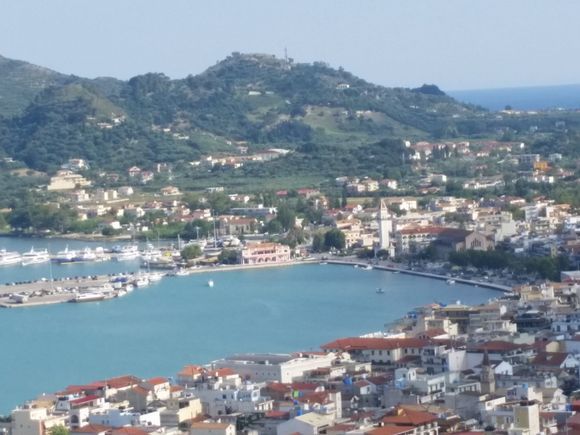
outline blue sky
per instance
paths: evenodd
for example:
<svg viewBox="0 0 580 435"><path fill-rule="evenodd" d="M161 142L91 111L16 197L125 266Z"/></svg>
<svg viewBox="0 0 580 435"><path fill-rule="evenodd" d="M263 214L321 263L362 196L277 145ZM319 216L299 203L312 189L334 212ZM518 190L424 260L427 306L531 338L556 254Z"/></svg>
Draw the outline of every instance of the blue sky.
<svg viewBox="0 0 580 435"><path fill-rule="evenodd" d="M198 73L234 51L271 53L282 56L286 46L291 57L300 62L323 60L336 67L341 66L367 80L388 86L418 86L424 83L434 83L448 90L580 83L580 0L215 0L3 0L0 4L0 54L12 58L21 59L60 71L86 77L111 76L125 79L148 71L162 72L176 78Z"/></svg>

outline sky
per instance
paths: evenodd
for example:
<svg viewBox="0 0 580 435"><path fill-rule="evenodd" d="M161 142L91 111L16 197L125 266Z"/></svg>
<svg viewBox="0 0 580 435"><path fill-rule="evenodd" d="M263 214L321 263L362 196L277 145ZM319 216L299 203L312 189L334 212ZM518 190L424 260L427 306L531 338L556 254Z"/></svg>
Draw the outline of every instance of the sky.
<svg viewBox="0 0 580 435"><path fill-rule="evenodd" d="M300 62L325 61L335 68L340 66L369 81L387 86L417 87L424 83L434 83L446 90L495 88L580 83L580 1L574 0L186 0L1 0L0 5L0 55L33 63L65 73L86 77L109 76L124 79L148 72L162 72L175 79L199 73L235 51L269 53L283 56L286 47L289 56Z"/></svg>

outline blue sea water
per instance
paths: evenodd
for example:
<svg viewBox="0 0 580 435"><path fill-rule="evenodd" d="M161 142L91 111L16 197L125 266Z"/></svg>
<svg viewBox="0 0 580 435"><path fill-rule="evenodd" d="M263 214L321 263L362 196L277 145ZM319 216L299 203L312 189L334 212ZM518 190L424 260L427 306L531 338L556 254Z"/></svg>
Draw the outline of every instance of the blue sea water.
<svg viewBox="0 0 580 435"><path fill-rule="evenodd" d="M436 301L448 303L460 300L465 303L479 303L498 296L498 292L461 285L449 286L444 282L375 270L367 271L345 266L323 265L302 265L258 270L215 272L179 277L168 277L151 286L136 290L124 298L95 303L54 305L50 306L0 310L0 413L7 413L15 406L44 392L53 392L72 384L84 383L123 374L133 374L140 377L158 376L174 376L183 365L194 363L202 364L236 352L285 352L316 349L322 344L338 337L351 336L382 329L384 324L399 318L412 308ZM109 262L91 265L52 266L54 276L106 273L139 267L135 264ZM0 269L0 282L47 276L48 265L32 267L4 267ZM0 239L0 247L25 251L30 248L31 240ZM55 251L68 242L72 249L78 243L61 241ZM209 279L216 281L213 289L206 286ZM382 295L374 292L379 286L386 291Z"/></svg>
<svg viewBox="0 0 580 435"><path fill-rule="evenodd" d="M514 109L521 110L541 110L557 108L572 109L580 109L580 84L575 85L547 86L491 89L469 90L447 91L448 95L460 101L481 106L491 110L502 110L509 105Z"/></svg>

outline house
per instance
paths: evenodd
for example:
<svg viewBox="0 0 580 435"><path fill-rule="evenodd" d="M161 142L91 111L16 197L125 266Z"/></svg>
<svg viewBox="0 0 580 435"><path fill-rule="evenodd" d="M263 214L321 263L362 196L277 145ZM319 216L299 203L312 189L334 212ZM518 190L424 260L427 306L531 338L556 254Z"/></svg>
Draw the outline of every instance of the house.
<svg viewBox="0 0 580 435"><path fill-rule="evenodd" d="M236 430L235 425L230 423L214 422L197 422L190 425L189 435L236 435Z"/></svg>
<svg viewBox="0 0 580 435"><path fill-rule="evenodd" d="M278 425L276 433L278 435L284 435L299 434L306 435L324 433L328 428L334 424L334 420L332 416L320 414L315 412L309 412L309 413L295 417Z"/></svg>
<svg viewBox="0 0 580 435"><path fill-rule="evenodd" d="M421 354L421 349L429 343L430 341L413 338L382 338L352 337L339 339L322 345L321 348L327 352L341 353L342 352L348 352L352 358L358 361L367 361L377 363L392 364L407 356L413 356L419 359Z"/></svg>
<svg viewBox="0 0 580 435"><path fill-rule="evenodd" d="M532 361L531 364L533 368L539 371L565 370L576 369L580 366L579 362L573 355L563 352L539 352Z"/></svg>
<svg viewBox="0 0 580 435"><path fill-rule="evenodd" d="M212 365L217 368L229 368L239 374L243 378L256 382L271 381L276 381L284 383L290 383L297 380L303 380L307 372L323 368L331 367L336 358L334 354L330 353L326 354L241 354L235 355L219 360L213 362Z"/></svg>
<svg viewBox="0 0 580 435"><path fill-rule="evenodd" d="M87 180L82 176L76 173L69 170L59 170L54 176L50 178L50 181L47 187L47 191L73 190L82 187L90 186L91 182Z"/></svg>

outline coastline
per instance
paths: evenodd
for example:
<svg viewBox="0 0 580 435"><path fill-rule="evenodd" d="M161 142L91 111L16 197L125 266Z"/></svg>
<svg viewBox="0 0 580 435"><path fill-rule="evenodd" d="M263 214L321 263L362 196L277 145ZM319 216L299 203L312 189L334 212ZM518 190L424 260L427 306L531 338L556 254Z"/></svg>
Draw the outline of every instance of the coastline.
<svg viewBox="0 0 580 435"><path fill-rule="evenodd" d="M40 281L10 285L0 286L0 293L4 290L3 294L14 293L31 295L37 292L47 290L47 287L52 288L58 283L75 284L80 288L92 287L96 285L103 285L111 280L111 275L103 275L99 276L89 276L78 278L74 281L62 279L51 281ZM315 258L309 258L302 260L294 260L282 263L274 263L245 265L239 264L234 265L204 266L185 269L187 275L206 273L224 272L246 270L256 270L308 264L320 264L321 259ZM4 296L0 302L0 308L25 308L57 304L70 302L70 295L64 294L60 295L49 294L38 296L36 300L17 303ZM398 273L443 281L447 281L449 276L411 270L390 265L378 265L372 265L373 269L389 272ZM491 282L478 281L461 278L453 278L454 282L506 293L513 291L511 287ZM333 265L367 267L368 264L360 261L344 259L340 260L329 260L323 262ZM164 278L169 278L168 274Z"/></svg>
<svg viewBox="0 0 580 435"><path fill-rule="evenodd" d="M440 280L446 281L450 278L449 276L411 270L384 265L372 265L373 269L382 270L390 272L398 272L404 274ZM458 283L470 285L476 287L480 287L498 291L505 293L508 293L512 291L511 287L490 282L478 281L454 277L453 280ZM341 260L326 260L328 264L353 266L356 265L360 267L365 267L369 264L360 262Z"/></svg>

